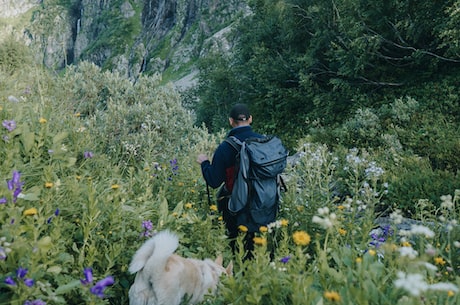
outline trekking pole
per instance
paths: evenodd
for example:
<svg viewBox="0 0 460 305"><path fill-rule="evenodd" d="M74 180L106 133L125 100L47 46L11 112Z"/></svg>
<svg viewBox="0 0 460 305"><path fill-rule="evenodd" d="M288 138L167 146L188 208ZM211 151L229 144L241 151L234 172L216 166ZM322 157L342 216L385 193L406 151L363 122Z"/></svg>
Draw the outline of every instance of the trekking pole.
<svg viewBox="0 0 460 305"><path fill-rule="evenodd" d="M211 200L210 195L209 186L206 182L207 193L208 201L208 205L211 206Z"/></svg>

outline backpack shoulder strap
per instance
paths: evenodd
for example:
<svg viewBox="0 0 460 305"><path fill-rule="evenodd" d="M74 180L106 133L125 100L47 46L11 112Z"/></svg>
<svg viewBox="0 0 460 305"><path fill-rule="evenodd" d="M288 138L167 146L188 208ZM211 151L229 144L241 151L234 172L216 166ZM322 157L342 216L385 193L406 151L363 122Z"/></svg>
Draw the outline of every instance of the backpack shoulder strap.
<svg viewBox="0 0 460 305"><path fill-rule="evenodd" d="M239 139L234 136L230 136L226 138L225 141L226 142L232 146L237 152L239 152L242 145L242 143Z"/></svg>

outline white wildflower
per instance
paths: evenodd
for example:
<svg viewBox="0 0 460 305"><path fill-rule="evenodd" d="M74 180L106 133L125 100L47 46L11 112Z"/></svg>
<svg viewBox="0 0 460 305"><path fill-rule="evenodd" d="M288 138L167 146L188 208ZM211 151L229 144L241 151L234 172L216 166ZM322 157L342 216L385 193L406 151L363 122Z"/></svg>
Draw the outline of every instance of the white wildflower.
<svg viewBox="0 0 460 305"><path fill-rule="evenodd" d="M458 292L459 290L457 286L451 283L440 282L440 283L431 284L429 287L430 290L445 291L449 291Z"/></svg>
<svg viewBox="0 0 460 305"><path fill-rule="evenodd" d="M413 296L418 296L429 289L429 285L426 282L421 274L407 274L401 271L397 273L398 279L394 281L394 284L396 288L400 288L405 290L411 294Z"/></svg>
<svg viewBox="0 0 460 305"><path fill-rule="evenodd" d="M410 232L414 235L422 235L426 237L427 238L432 238L436 235L435 234L432 230L425 226L421 225L412 225Z"/></svg>
<svg viewBox="0 0 460 305"><path fill-rule="evenodd" d="M440 197L441 201L441 208L444 208L450 210L454 208L454 204L452 200L452 196L450 195L444 195Z"/></svg>
<svg viewBox="0 0 460 305"><path fill-rule="evenodd" d="M401 256L402 257L408 257L410 259L414 259L418 256L418 252L411 247L401 247L398 249Z"/></svg>
<svg viewBox="0 0 460 305"><path fill-rule="evenodd" d="M394 224L401 224L403 220L403 217L401 213L401 210L397 209L392 213L390 215L390 219L392 220Z"/></svg>

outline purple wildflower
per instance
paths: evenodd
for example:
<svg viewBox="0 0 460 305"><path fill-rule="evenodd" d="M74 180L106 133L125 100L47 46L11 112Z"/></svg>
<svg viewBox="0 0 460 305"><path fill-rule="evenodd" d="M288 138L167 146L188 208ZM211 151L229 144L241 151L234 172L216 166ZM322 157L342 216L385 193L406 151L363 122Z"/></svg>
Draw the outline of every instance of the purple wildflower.
<svg viewBox="0 0 460 305"><path fill-rule="evenodd" d="M291 256L289 255L287 256L286 256L280 259L280 262L285 264L288 263L289 259L290 261Z"/></svg>
<svg viewBox="0 0 460 305"><path fill-rule="evenodd" d="M13 171L13 175L12 179L7 181L7 185L9 190L14 190L13 193L13 202L15 203L19 194L21 193L22 189L22 187L24 183L20 181L21 176L19 172L17 171Z"/></svg>
<svg viewBox="0 0 460 305"><path fill-rule="evenodd" d="M60 210L61 209L57 208L54 213L55 216L58 216L60 214Z"/></svg>
<svg viewBox="0 0 460 305"><path fill-rule="evenodd" d="M89 151L85 151L84 154L84 158L86 159L93 158L94 155L93 152Z"/></svg>
<svg viewBox="0 0 460 305"><path fill-rule="evenodd" d="M7 257L7 255L5 249L2 247L0 247L0 260L2 260L2 261L6 259Z"/></svg>
<svg viewBox="0 0 460 305"><path fill-rule="evenodd" d="M4 281L5 284L12 286L16 286L16 282L14 280L11 276L8 276Z"/></svg>
<svg viewBox="0 0 460 305"><path fill-rule="evenodd" d="M9 132L12 132L16 127L16 122L13 120L5 120L2 122L2 126L6 128Z"/></svg>
<svg viewBox="0 0 460 305"><path fill-rule="evenodd" d="M172 159L174 160L170 160L171 170L173 174L173 175L177 175L177 173L179 169L178 163L177 159Z"/></svg>
<svg viewBox="0 0 460 305"><path fill-rule="evenodd" d="M34 280L30 278L26 278L25 280L24 278L24 284L28 287L32 287L34 284Z"/></svg>
<svg viewBox="0 0 460 305"><path fill-rule="evenodd" d="M7 202L7 201L6 197L2 197L1 199L0 197L0 204L6 204Z"/></svg>
<svg viewBox="0 0 460 305"><path fill-rule="evenodd" d="M146 220L142 222L142 227L144 231L143 232L141 235L141 236L148 237L152 235L151 232L152 228L153 230L153 225L151 221L150 220Z"/></svg>
<svg viewBox="0 0 460 305"><path fill-rule="evenodd" d="M106 287L114 284L114 280L112 276L109 276L97 282L94 286L90 288L90 292L95 295L99 297L99 298L103 298L104 296L104 291L106 288Z"/></svg>
<svg viewBox="0 0 460 305"><path fill-rule="evenodd" d="M19 267L16 272L17 277L22 279L23 278L24 278L28 271L28 269L20 267Z"/></svg>
<svg viewBox="0 0 460 305"><path fill-rule="evenodd" d="M35 299L37 300L29 301L31 300L26 300L23 305L46 305L46 302L45 302L40 299Z"/></svg>
<svg viewBox="0 0 460 305"><path fill-rule="evenodd" d="M92 283L93 279L92 268L85 268L83 272L85 277L85 279L80 279L80 280L83 285L87 285L91 283Z"/></svg>

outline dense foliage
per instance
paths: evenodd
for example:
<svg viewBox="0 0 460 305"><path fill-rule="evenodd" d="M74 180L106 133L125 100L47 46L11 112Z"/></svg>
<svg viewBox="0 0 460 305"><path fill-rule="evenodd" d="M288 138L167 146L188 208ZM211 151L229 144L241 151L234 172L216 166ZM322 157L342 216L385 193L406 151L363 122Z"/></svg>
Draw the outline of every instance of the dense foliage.
<svg viewBox="0 0 460 305"><path fill-rule="evenodd" d="M212 128L221 128L212 119L228 109L228 102L216 102L216 100L244 101L251 105L256 118L255 125L270 133L281 133L288 139L297 138L312 128L317 120L327 125L340 124L360 107L378 107L394 99L423 90L419 103L442 104L450 102L450 98L433 94L458 82L458 75L448 76L460 66L458 30L454 25L459 23L458 1L435 2L431 1L390 1L371 3L359 1L271 0L267 1L250 1L253 13L242 20L235 34L237 38L236 51L229 55L220 55L202 64L205 72L201 75L200 100L198 115ZM455 121L459 120L457 103ZM458 95L454 98L458 103Z"/></svg>
<svg viewBox="0 0 460 305"><path fill-rule="evenodd" d="M390 1L371 3L360 1L271 0L267 1L249 1L253 13L242 19L235 31L236 42L235 51L230 54L217 54L202 62L196 110L198 119L212 130L218 130L227 124L225 117L230 106L236 101L248 103L253 111L255 128L260 131L281 136L294 153L298 140L308 134L311 141L325 143L332 147L373 147L395 170L389 177L396 187L390 192L391 201L411 211L416 200L413 191L423 197L437 195L460 183L458 172L460 168L459 158L460 98L458 91L460 59L458 34L459 6L458 1ZM413 179L404 183L399 179L401 170Z"/></svg>

